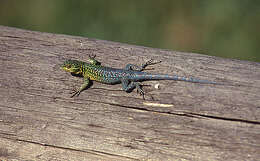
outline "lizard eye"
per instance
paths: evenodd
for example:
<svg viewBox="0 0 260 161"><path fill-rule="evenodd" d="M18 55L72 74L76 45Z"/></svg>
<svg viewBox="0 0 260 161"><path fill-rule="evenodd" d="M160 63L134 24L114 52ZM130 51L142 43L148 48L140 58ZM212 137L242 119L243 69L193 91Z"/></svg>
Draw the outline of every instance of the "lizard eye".
<svg viewBox="0 0 260 161"><path fill-rule="evenodd" d="M68 63L67 68L71 68L71 64L69 64Z"/></svg>

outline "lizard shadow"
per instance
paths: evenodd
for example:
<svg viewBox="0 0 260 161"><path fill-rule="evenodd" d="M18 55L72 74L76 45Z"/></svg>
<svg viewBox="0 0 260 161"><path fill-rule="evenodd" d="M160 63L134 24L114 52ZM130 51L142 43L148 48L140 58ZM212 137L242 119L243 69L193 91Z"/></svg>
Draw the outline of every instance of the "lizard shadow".
<svg viewBox="0 0 260 161"><path fill-rule="evenodd" d="M77 74L71 73L72 76L79 77L83 78L84 77L80 74Z"/></svg>

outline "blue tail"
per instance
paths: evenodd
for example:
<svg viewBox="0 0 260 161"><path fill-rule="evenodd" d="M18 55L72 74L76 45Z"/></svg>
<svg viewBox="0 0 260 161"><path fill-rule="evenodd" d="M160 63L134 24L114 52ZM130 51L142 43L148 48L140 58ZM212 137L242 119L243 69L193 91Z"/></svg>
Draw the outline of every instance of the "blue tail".
<svg viewBox="0 0 260 161"><path fill-rule="evenodd" d="M151 74L147 73L145 74L137 75L137 80L169 80L182 81L196 83L214 84L219 84L216 82L206 80L202 80L190 77L190 78L185 77L181 77L176 75L171 76L169 75Z"/></svg>

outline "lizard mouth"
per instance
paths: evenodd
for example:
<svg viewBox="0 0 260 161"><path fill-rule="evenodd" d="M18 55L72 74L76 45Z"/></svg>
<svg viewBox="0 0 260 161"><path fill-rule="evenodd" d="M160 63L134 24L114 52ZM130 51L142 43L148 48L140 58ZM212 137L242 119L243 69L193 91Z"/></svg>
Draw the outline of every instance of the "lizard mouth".
<svg viewBox="0 0 260 161"><path fill-rule="evenodd" d="M61 69L63 69L65 71L70 72L70 69L69 69L65 67L61 67Z"/></svg>

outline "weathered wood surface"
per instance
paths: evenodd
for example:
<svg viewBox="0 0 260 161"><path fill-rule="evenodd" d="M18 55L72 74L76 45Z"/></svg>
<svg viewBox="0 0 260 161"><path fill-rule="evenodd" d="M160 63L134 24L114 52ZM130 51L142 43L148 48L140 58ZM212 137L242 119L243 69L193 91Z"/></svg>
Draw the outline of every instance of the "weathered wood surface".
<svg viewBox="0 0 260 161"><path fill-rule="evenodd" d="M0 26L0 150L0 159L7 160L158 160L254 160L260 159L260 63L218 58L198 54L175 52L78 37L35 32ZM71 58L82 60L88 59L88 54L96 54L98 59L105 65L121 68L128 63L140 64L152 58L163 62L154 66L150 73L177 74L220 82L226 85L215 85L168 81L150 81L145 83L153 86L143 87L147 94L145 101L135 92L126 93L121 90L121 85L110 86L94 82L91 88L81 93L80 97L70 98L71 88L81 86L82 78L73 77L59 69L59 65L66 59ZM154 85L159 83L159 89L154 88Z"/></svg>

